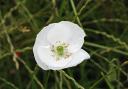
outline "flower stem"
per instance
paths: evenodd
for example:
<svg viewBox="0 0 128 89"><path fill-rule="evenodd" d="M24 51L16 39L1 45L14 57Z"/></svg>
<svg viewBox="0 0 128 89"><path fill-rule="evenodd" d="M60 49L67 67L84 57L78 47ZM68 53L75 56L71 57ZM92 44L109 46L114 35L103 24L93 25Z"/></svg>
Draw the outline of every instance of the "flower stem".
<svg viewBox="0 0 128 89"><path fill-rule="evenodd" d="M71 5L73 9L74 14L79 25L82 27L82 25L78 16L78 14L75 7L73 0L70 0Z"/></svg>
<svg viewBox="0 0 128 89"><path fill-rule="evenodd" d="M62 71L60 71L60 81L59 85L60 89L64 89L62 88L63 84L63 80Z"/></svg>
<svg viewBox="0 0 128 89"><path fill-rule="evenodd" d="M1 77L0 76L0 81L1 81L10 86L14 89L20 89L12 83Z"/></svg>
<svg viewBox="0 0 128 89"><path fill-rule="evenodd" d="M75 79L68 75L65 71L61 70L58 72L61 72L64 76L70 80L72 80L75 85L80 89L86 89L78 83L77 82Z"/></svg>

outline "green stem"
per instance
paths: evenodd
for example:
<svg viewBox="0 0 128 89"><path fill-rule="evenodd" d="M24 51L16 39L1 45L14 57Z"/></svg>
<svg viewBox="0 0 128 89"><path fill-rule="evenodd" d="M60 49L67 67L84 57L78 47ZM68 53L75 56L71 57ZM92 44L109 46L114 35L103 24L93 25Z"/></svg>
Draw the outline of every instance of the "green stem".
<svg viewBox="0 0 128 89"><path fill-rule="evenodd" d="M110 82L107 77L106 78L103 72L101 72L101 74L104 78L109 88L109 89L113 89L113 87L110 83Z"/></svg>
<svg viewBox="0 0 128 89"><path fill-rule="evenodd" d="M124 51L119 50L115 48L110 47L97 44L89 42L86 42L85 45L86 45L99 48L112 51L118 53L128 56L128 53Z"/></svg>
<svg viewBox="0 0 128 89"><path fill-rule="evenodd" d="M12 87L14 88L12 89L20 89L17 87L12 83L1 77L0 76L0 80L4 82L6 84Z"/></svg>
<svg viewBox="0 0 128 89"><path fill-rule="evenodd" d="M75 79L68 75L65 71L61 70L58 72L62 72L63 75L67 78L73 81L74 84L80 89L86 89L78 83L77 83Z"/></svg>
<svg viewBox="0 0 128 89"><path fill-rule="evenodd" d="M78 15L80 15L83 10L84 10L87 5L91 0L87 0L80 10L79 9Z"/></svg>
<svg viewBox="0 0 128 89"><path fill-rule="evenodd" d="M70 0L70 1L74 14L79 25L82 27L82 25L78 16L78 14L75 7L73 0Z"/></svg>
<svg viewBox="0 0 128 89"><path fill-rule="evenodd" d="M60 71L60 81L59 85L60 89L64 89L62 88L63 84L63 80L62 71Z"/></svg>
<svg viewBox="0 0 128 89"><path fill-rule="evenodd" d="M29 67L23 60L23 58L22 60L19 56L17 59L23 64L28 71L31 76L33 73L33 72ZM37 84L42 88L40 89L44 89L44 86L43 85L34 74L33 77L33 78Z"/></svg>

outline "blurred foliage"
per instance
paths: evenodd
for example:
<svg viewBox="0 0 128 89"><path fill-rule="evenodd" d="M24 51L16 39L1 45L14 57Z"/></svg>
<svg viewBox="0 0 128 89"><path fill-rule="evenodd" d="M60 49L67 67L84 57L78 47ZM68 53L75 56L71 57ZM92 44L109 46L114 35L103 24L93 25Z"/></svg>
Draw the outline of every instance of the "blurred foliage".
<svg viewBox="0 0 128 89"><path fill-rule="evenodd" d="M86 89L128 89L128 0L0 0L0 89L62 89L78 89L82 86ZM33 56L32 49L35 39L36 35L42 28L50 23L62 21L62 20L66 20L74 22L78 24L83 28L87 35L85 39L85 43L82 48L86 50L91 54L91 59L84 62L77 66L73 68L66 69L62 72L56 71L45 71L39 68L36 64L35 60Z"/></svg>

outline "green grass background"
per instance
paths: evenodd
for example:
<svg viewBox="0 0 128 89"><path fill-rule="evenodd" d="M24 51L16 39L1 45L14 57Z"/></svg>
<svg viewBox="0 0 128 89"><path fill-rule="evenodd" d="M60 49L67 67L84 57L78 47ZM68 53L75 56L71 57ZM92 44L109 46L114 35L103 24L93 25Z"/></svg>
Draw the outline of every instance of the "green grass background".
<svg viewBox="0 0 128 89"><path fill-rule="evenodd" d="M128 89L128 0L0 0L0 89ZM91 59L88 60L75 67L66 69L59 71L50 71L52 70L45 71L38 67L33 56L32 48L35 40L36 34L45 26L51 23L56 22L63 21L61 20L66 20L71 21L80 25L84 30L87 35L85 39L85 43L82 47L91 55ZM19 57L16 56L19 55Z"/></svg>

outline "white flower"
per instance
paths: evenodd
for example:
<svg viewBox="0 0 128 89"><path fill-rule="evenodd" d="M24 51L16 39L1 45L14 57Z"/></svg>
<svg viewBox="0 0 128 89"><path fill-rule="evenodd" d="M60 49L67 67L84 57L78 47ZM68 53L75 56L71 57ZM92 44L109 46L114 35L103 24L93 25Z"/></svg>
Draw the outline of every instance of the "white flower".
<svg viewBox="0 0 128 89"><path fill-rule="evenodd" d="M45 27L38 33L33 49L34 54L35 58L35 59L37 63L42 69L47 70L51 69L54 70L58 70L66 68L75 66L79 64L86 59L89 59L90 57L90 56L87 52L82 49L81 48L84 42L84 37L86 36L83 30L78 25L68 21L62 21L58 23L53 23Z"/></svg>

